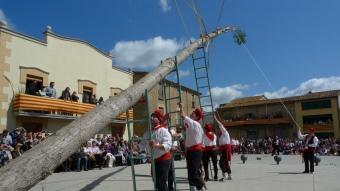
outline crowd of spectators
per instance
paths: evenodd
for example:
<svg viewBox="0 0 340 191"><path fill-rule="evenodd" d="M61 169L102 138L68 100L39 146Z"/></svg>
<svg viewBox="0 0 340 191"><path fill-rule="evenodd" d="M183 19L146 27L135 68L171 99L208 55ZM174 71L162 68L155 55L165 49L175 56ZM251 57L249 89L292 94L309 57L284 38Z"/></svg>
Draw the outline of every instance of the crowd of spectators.
<svg viewBox="0 0 340 191"><path fill-rule="evenodd" d="M66 101L70 101L77 102L79 101L79 96L78 96L76 91L73 91L71 95L71 90L68 86L62 91L61 96L57 97L57 92L55 88L55 82L50 82L49 87L39 86L36 80L34 80L27 84L25 93L28 94L37 96L41 96L45 97L62 99ZM87 93L83 93L83 95L82 102L96 105L101 104L104 102L103 97L101 97L97 99L95 94Z"/></svg>
<svg viewBox="0 0 340 191"><path fill-rule="evenodd" d="M239 142L234 147L234 152L240 153L255 154L269 154L273 152L273 148L277 143L279 152L286 155L291 154L300 154L304 148L304 144L302 140L297 139L281 138L272 138L268 137L261 139L248 139L242 138L236 142ZM327 155L340 156L340 140L333 138L319 138L319 145L316 150L316 153L320 155Z"/></svg>
<svg viewBox="0 0 340 191"><path fill-rule="evenodd" d="M81 148L65 161L57 170L66 171L78 171L84 170L86 171L90 169L97 168L101 169L105 167L109 167L125 165L130 165L130 157L133 156L137 159L134 159L134 164L142 164L148 161L146 154L146 150L139 147L140 140L136 140L129 143L121 137L119 135L115 136L107 135L96 135L95 138L90 139L89 141L83 144Z"/></svg>
<svg viewBox="0 0 340 191"><path fill-rule="evenodd" d="M18 157L24 152L30 149L41 142L42 141L46 139L46 137L51 134L49 134L43 131L35 132L28 132L23 128L18 128L10 132L8 130L4 130L0 136L0 167L4 165L10 161L10 160Z"/></svg>

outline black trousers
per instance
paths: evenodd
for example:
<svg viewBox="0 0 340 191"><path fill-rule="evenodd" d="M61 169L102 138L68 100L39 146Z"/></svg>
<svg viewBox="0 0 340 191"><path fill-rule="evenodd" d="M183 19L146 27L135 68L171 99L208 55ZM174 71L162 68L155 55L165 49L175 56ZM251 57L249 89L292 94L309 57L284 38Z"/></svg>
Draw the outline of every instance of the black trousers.
<svg viewBox="0 0 340 191"><path fill-rule="evenodd" d="M171 160L170 165L168 176L168 187L169 191L173 191L174 189L174 174L173 167L173 163Z"/></svg>
<svg viewBox="0 0 340 191"><path fill-rule="evenodd" d="M226 149L221 149L220 151L221 155L219 163L221 169L223 173L224 173L228 172L226 173L231 174L231 170L230 165L228 159L228 153Z"/></svg>
<svg viewBox="0 0 340 191"><path fill-rule="evenodd" d="M200 167L201 162L202 158L202 151L187 151L186 161L187 161L188 176L189 184L190 186L194 186L199 190L201 190L205 183L201 176Z"/></svg>
<svg viewBox="0 0 340 191"><path fill-rule="evenodd" d="M211 158L214 170L214 178L217 178L218 173L217 160L218 150L205 150L207 151L203 151L203 159L202 157L203 164L205 175L205 179L208 180L209 178L209 168L208 170L209 162L210 158Z"/></svg>
<svg viewBox="0 0 340 191"><path fill-rule="evenodd" d="M156 187L158 191L168 191L167 180L168 182L168 175L171 162L171 160L165 160L163 161L157 162L156 160L155 164L156 182Z"/></svg>
<svg viewBox="0 0 340 191"><path fill-rule="evenodd" d="M305 172L314 172L314 151L313 149L309 149L305 151L304 151L303 155L305 166Z"/></svg>

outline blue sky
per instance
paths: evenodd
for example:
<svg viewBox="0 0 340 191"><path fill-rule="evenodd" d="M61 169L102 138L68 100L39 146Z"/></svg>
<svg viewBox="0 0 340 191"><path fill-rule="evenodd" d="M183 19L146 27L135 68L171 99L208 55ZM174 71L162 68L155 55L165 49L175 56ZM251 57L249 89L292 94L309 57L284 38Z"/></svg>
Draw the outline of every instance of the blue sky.
<svg viewBox="0 0 340 191"><path fill-rule="evenodd" d="M239 26L247 33L247 42L246 47L239 46L233 43L232 34L226 34L215 40L210 49L210 75L213 97L216 104L227 102L234 98L253 95L264 94L268 97L280 97L300 95L310 91L321 91L335 89L340 89L340 26L339 22L340 14L340 1L336 0L321 1L317 0L222 0L195 0L196 4L209 32L217 27L230 24ZM52 26L54 32L63 36L72 37L88 41L103 51L112 52L116 58L113 63L118 66L127 66L135 70L144 70L149 71L158 64L160 60L173 55L180 50L188 39L198 37L200 30L195 20L191 0L103 0L99 1L83 0L60 0L56 1L30 0L23 1L15 0L0 0L0 20L6 21L9 27L19 32L41 39L46 25ZM195 89L191 59L181 65L182 83ZM185 22L184 28L176 8L175 2L176 2ZM255 63L256 63L266 76L268 83ZM220 9L222 17L218 23ZM246 52L247 48L251 56Z"/></svg>

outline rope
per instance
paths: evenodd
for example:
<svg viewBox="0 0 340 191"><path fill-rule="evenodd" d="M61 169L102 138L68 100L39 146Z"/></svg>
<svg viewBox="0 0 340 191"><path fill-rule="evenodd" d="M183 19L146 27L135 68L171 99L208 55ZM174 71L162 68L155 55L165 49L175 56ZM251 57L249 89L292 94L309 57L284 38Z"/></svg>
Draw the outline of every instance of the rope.
<svg viewBox="0 0 340 191"><path fill-rule="evenodd" d="M204 22L204 19L203 18L199 13L197 9L197 7L194 1L195 0L191 0L191 3L187 0L185 1L187 5L188 5L190 9L191 8L193 12L198 25L200 30L201 34L206 34L207 32Z"/></svg>
<svg viewBox="0 0 340 191"><path fill-rule="evenodd" d="M261 74L264 78L270 87L273 92L274 90L274 89L272 85L267 76L258 64L253 55L250 51L245 44L242 44L243 48L244 48L251 59L252 61L260 72ZM301 129L300 125L296 122L296 121L291 113L286 106L281 98L278 98L281 104L288 114L291 119L297 127L300 131Z"/></svg>
<svg viewBox="0 0 340 191"><path fill-rule="evenodd" d="M183 16L180 11L177 1L178 0L174 0L175 5L176 9L176 12L178 16L179 16L185 32L189 39L190 39L191 36L190 33L189 29L186 24Z"/></svg>
<svg viewBox="0 0 340 191"><path fill-rule="evenodd" d="M221 5L220 10L217 21L216 28L220 25L220 22L223 12L225 0L220 0L222 1Z"/></svg>

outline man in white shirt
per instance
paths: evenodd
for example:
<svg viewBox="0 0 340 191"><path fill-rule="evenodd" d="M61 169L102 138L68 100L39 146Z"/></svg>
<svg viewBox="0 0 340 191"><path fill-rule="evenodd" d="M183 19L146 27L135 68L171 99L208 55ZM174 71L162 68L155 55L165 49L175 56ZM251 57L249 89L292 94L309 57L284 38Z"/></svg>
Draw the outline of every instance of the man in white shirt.
<svg viewBox="0 0 340 191"><path fill-rule="evenodd" d="M305 171L302 173L313 173L314 171L314 154L315 150L318 145L319 140L318 139L315 135L315 130L314 128L310 128L309 130L309 134L305 134L303 135L299 129L297 133L299 139L304 140L305 150L304 148L303 156L305 164Z"/></svg>
<svg viewBox="0 0 340 191"><path fill-rule="evenodd" d="M155 164L156 186L157 190L162 191L168 191L168 187L167 183L168 179L168 175L172 158L170 150L172 145L172 137L167 128L163 123L163 115L160 110L156 110L155 112L151 114L151 121L153 129L152 130L152 138L149 143L150 147L152 148L154 152Z"/></svg>
<svg viewBox="0 0 340 191"><path fill-rule="evenodd" d="M186 155L188 174L188 178L191 191L195 191L197 189L202 190L205 183L201 177L200 166L202 158L203 144L202 146L203 140L203 128L199 122L203 115L202 111L197 107L190 115L190 117L186 116L183 111L183 107L182 103L179 103L180 113L184 123L184 127L186 134L185 146L186 148Z"/></svg>
<svg viewBox="0 0 340 191"><path fill-rule="evenodd" d="M221 155L219 163L220 167L221 168L223 177L219 180L222 181L223 181L227 179L229 180L233 179L231 177L231 141L230 136L228 132L221 122L218 120L216 116L214 116L215 118L215 120L218 124L219 129L221 134L219 138L219 147ZM226 173L228 173L228 178L226 177Z"/></svg>
<svg viewBox="0 0 340 191"><path fill-rule="evenodd" d="M217 159L218 151L217 142L217 137L213 131L213 126L210 124L206 124L204 127L203 143L204 147L203 154L203 158L202 158L204 170L205 178L204 176L205 181L209 181L209 173L208 169L209 163L210 158L211 158L214 170L214 180L217 181L218 179L218 174Z"/></svg>

